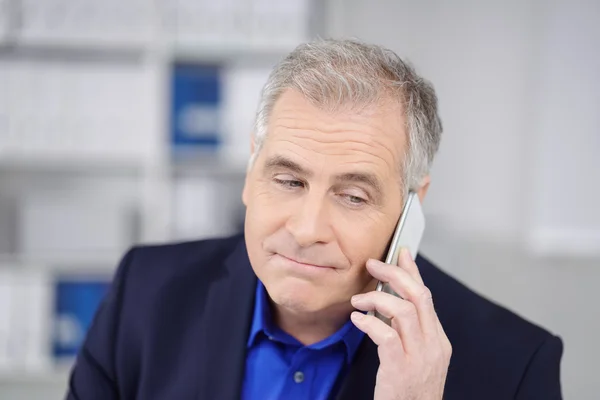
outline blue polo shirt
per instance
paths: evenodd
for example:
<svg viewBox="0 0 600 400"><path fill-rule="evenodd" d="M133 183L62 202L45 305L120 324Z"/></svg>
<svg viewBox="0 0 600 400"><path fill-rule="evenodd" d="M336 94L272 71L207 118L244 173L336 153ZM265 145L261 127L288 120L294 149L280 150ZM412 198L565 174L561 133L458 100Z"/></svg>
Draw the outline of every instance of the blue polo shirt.
<svg viewBox="0 0 600 400"><path fill-rule="evenodd" d="M244 381L242 391L242 398L246 400L260 400L283 399L289 400L302 399L320 400L330 398L338 380L345 374L365 334L354 326L350 320L331 336L309 346L305 346L297 340L277 327L273 321L269 305L268 295L260 279L257 284L252 325L247 343L247 352Z"/></svg>

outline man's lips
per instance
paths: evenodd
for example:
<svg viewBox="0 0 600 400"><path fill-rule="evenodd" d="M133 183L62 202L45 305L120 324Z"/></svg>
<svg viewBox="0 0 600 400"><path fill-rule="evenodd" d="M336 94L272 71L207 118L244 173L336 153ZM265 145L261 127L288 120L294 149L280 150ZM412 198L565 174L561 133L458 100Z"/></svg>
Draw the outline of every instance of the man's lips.
<svg viewBox="0 0 600 400"><path fill-rule="evenodd" d="M286 260L299 265L301 266L317 268L323 268L334 269L334 267L321 265L304 262L291 258L280 253L275 253Z"/></svg>

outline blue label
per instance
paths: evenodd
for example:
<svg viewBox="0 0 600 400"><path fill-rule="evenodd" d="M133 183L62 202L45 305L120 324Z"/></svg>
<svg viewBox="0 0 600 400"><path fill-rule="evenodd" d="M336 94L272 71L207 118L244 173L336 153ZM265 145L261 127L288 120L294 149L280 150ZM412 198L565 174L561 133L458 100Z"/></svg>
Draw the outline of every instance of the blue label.
<svg viewBox="0 0 600 400"><path fill-rule="evenodd" d="M179 147L183 146L191 147L216 148L220 142L219 134L221 117L221 89L220 76L218 67L187 65L174 65L172 75L171 140L174 146Z"/></svg>

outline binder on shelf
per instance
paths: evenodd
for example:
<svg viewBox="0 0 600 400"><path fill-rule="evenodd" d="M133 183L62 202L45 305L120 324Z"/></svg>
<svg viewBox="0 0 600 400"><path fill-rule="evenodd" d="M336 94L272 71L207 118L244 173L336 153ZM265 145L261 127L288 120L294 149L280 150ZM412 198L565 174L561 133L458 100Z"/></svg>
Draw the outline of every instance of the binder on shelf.
<svg viewBox="0 0 600 400"><path fill-rule="evenodd" d="M9 339L11 324L12 290L12 272L6 269L2 269L0 272L0 371L9 369L11 365L11 360L9 352Z"/></svg>
<svg viewBox="0 0 600 400"><path fill-rule="evenodd" d="M172 71L171 119L170 123L172 147L176 150L199 149L214 152L221 143L220 133L221 123L221 89L220 68L215 66L206 66L187 64L174 64Z"/></svg>
<svg viewBox="0 0 600 400"><path fill-rule="evenodd" d="M11 15L12 11L10 7L11 6L8 0L0 0L0 45L7 40L9 36L10 30Z"/></svg>
<svg viewBox="0 0 600 400"><path fill-rule="evenodd" d="M90 327L97 309L108 290L110 282L105 279L66 277L59 277L55 282L54 334L53 338L52 353L55 360L68 359L74 358L83 343L87 331Z"/></svg>

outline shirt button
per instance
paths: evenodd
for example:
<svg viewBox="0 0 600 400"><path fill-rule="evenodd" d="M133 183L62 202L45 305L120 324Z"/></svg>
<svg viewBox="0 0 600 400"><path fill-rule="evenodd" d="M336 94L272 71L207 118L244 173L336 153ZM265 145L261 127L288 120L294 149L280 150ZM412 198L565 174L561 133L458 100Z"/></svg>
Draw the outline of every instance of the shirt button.
<svg viewBox="0 0 600 400"><path fill-rule="evenodd" d="M296 371L294 375L294 379L295 383L302 383L304 380L304 376L303 372L299 371Z"/></svg>

